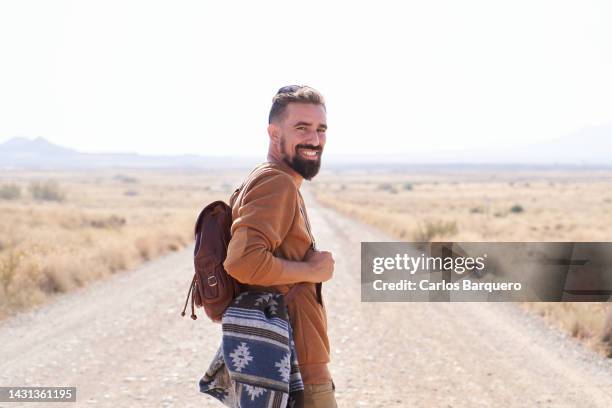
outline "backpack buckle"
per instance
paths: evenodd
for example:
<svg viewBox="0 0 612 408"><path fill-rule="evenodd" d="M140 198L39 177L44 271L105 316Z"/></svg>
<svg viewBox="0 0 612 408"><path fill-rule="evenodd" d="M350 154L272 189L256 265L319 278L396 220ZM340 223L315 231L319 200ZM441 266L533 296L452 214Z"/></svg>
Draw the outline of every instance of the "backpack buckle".
<svg viewBox="0 0 612 408"><path fill-rule="evenodd" d="M213 275L214 276L209 276L208 278L208 282L209 286L216 286L218 282L217 281L216 277ZM211 280L212 278L213 282L211 284Z"/></svg>

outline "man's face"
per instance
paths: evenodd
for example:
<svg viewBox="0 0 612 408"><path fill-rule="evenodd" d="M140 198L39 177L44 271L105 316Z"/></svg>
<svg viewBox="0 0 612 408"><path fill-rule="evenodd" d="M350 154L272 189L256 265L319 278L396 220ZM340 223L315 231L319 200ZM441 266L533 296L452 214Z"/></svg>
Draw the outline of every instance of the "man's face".
<svg viewBox="0 0 612 408"><path fill-rule="evenodd" d="M290 103L285 110L284 118L278 125L280 129L280 146L282 159L292 168L305 179L309 180L317 174L320 167L322 154L326 139L326 113L322 105L306 103Z"/></svg>

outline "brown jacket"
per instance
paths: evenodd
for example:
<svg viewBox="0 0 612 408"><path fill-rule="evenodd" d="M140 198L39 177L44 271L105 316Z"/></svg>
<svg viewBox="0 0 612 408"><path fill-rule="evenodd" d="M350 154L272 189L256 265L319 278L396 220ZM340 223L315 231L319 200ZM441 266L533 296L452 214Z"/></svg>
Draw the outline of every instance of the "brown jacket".
<svg viewBox="0 0 612 408"><path fill-rule="evenodd" d="M285 295L292 286L291 277L283 271L283 266L279 258L295 261L302 261L310 246L311 240L299 207L304 205L299 189L298 183L289 172L286 165L267 162L257 166L251 184L232 197L231 205L233 222L231 228L232 237L224 264L226 271L240 282L249 285L269 287ZM327 334L327 318L324 304L317 302L315 283L298 283L293 296L287 302L301 375L305 384L318 384L328 382L332 379L326 364L330 361L330 349Z"/></svg>

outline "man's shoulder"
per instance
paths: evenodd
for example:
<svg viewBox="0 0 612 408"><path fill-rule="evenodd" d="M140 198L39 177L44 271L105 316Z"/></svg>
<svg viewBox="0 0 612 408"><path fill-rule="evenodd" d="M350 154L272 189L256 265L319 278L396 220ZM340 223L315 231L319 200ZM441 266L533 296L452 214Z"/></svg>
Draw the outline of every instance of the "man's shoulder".
<svg viewBox="0 0 612 408"><path fill-rule="evenodd" d="M236 191L230 198L230 205L234 210L249 202L256 200L260 200L264 197L268 196L272 197L276 200L280 198L279 195L286 198L298 196L298 189L290 175L285 172L276 164L269 162L264 162L256 167L245 179L241 189Z"/></svg>
<svg viewBox="0 0 612 408"><path fill-rule="evenodd" d="M267 186L273 186L277 188L298 190L292 177L280 168L277 164L270 162L264 162L257 166L248 177L247 183L252 187L264 184Z"/></svg>

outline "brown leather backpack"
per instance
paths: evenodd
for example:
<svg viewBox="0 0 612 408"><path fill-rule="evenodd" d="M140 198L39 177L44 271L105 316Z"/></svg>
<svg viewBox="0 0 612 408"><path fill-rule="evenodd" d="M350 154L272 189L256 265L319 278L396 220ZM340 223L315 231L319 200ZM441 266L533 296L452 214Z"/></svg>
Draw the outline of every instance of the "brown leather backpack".
<svg viewBox="0 0 612 408"><path fill-rule="evenodd" d="M195 272L189 288L181 316L184 316L191 294L191 318L196 321L195 306L203 307L209 318L214 322L220 322L224 312L235 297L240 294L243 285L225 271L223 264L227 255L227 250L231 236L232 214L232 207L238 194L245 186L249 187L260 167L252 171L240 188L235 190L230 199L230 206L222 201L216 201L209 204L200 212L195 225L194 267Z"/></svg>
<svg viewBox="0 0 612 408"><path fill-rule="evenodd" d="M195 231L194 265L195 271L181 315L184 316L191 293L191 319L197 319L194 306L203 307L209 318L219 323L224 312L231 302L240 292L240 283L225 271L223 264L227 254L227 249L231 236L232 210L224 201L215 201L204 208L200 213L196 222Z"/></svg>

